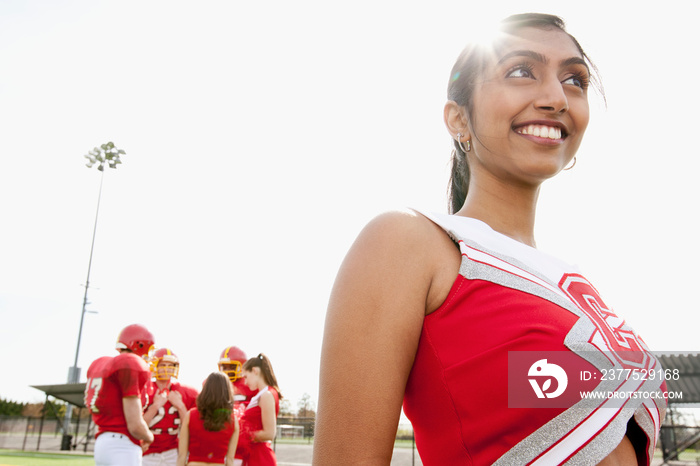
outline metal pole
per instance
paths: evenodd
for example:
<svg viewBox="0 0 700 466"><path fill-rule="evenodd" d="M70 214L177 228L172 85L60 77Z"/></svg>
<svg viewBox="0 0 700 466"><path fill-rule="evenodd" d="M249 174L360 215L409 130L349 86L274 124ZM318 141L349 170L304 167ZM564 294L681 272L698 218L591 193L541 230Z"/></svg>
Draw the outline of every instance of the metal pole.
<svg viewBox="0 0 700 466"><path fill-rule="evenodd" d="M25 418L26 422L26 426L24 440L22 446L22 451L25 451L26 444L27 442L27 438L29 434L30 429L34 430L33 429L33 424L31 423L34 418L30 417L26 417L28 418Z"/></svg>
<svg viewBox="0 0 700 466"><path fill-rule="evenodd" d="M104 173L104 167L101 174L95 219L91 246L89 260L83 303L81 315L79 331L74 362L74 368L76 368L73 375L74 380L68 382L72 383L79 383L79 374L76 374L80 347L84 318L86 311L91 265L93 255L99 212Z"/></svg>
<svg viewBox="0 0 700 466"><path fill-rule="evenodd" d="M73 444L71 445L71 449L74 450L77 448L79 439L80 429L80 421L82 410L82 408L79 408L78 413L76 425L75 427L74 440Z"/></svg>
<svg viewBox="0 0 700 466"><path fill-rule="evenodd" d="M69 370L68 379L68 383L78 383L80 378L80 372L77 365L78 361L85 314L88 301L88 295L91 266L93 256L99 213L105 166L102 167L94 225L86 280L85 285L85 289L79 328L74 364ZM64 438L70 435L70 429L72 417L72 404L68 403L65 412L63 434ZM62 445L66 444L65 440Z"/></svg>
<svg viewBox="0 0 700 466"><path fill-rule="evenodd" d="M415 433L412 428L412 465L415 465L415 449L416 451L415 444Z"/></svg>
<svg viewBox="0 0 700 466"><path fill-rule="evenodd" d="M46 403L42 411L42 415L39 428L39 433L37 438L37 442L36 451L40 451L40 446L41 438L43 431L44 420L46 415ZM48 402L48 393L46 398L46 402Z"/></svg>
<svg viewBox="0 0 700 466"><path fill-rule="evenodd" d="M92 418L91 413L88 413L88 419L87 424L85 441L84 448L84 452L87 452L88 446L91 436L90 437L91 422Z"/></svg>

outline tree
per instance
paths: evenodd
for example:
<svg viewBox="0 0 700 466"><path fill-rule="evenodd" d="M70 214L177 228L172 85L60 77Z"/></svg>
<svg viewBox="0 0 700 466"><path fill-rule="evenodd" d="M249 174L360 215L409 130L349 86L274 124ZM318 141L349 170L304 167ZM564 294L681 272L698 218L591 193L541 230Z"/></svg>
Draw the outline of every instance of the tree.
<svg viewBox="0 0 700 466"><path fill-rule="evenodd" d="M280 407L279 414L280 417L293 417L294 415L291 404L291 401L286 398L283 398L280 403Z"/></svg>
<svg viewBox="0 0 700 466"><path fill-rule="evenodd" d="M22 411L22 416L31 417L41 417L45 415L46 419L65 419L67 403L55 399L49 406L44 403L29 403L25 405Z"/></svg>
<svg viewBox="0 0 700 466"><path fill-rule="evenodd" d="M18 416L22 415L22 411L25 405L24 403L17 402L0 398L0 415L11 416Z"/></svg>
<svg viewBox="0 0 700 466"><path fill-rule="evenodd" d="M314 417L315 419L315 409L313 403L309 394L308 393L304 393L298 403L298 407L297 416L301 418Z"/></svg>

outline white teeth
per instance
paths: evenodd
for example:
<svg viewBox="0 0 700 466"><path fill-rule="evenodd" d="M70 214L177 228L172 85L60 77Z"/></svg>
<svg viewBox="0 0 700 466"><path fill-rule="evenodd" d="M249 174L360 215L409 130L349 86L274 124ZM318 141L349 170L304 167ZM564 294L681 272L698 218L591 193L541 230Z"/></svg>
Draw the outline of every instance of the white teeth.
<svg viewBox="0 0 700 466"><path fill-rule="evenodd" d="M561 128L551 126L543 125L526 125L528 126L521 127L517 129L517 132L521 134L532 135L538 137L546 138L551 139L560 139L562 136Z"/></svg>

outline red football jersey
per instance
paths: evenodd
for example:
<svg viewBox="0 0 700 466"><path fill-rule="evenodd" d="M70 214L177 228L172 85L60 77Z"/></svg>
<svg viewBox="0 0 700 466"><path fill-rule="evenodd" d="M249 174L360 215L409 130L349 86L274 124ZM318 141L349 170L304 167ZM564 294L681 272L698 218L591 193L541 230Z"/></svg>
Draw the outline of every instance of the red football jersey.
<svg viewBox="0 0 700 466"><path fill-rule="evenodd" d="M160 453L167 450L176 449L178 444L178 435L181 422L178 411L169 401L166 401L149 424L150 429L154 435L154 441L149 447L145 454ZM187 411L196 406L196 398L198 393L195 388L183 385L178 382L174 382L170 384L169 391L176 391L181 394L183 403ZM155 381L150 381L145 392L144 412L153 404L153 400L159 389Z"/></svg>
<svg viewBox="0 0 700 466"><path fill-rule="evenodd" d="M235 394L234 397L234 402L237 404L242 404L245 408L254 396L258 393L258 390L252 390L245 384L245 380L242 378L240 378L233 382Z"/></svg>
<svg viewBox="0 0 700 466"><path fill-rule="evenodd" d="M123 411L123 398L130 396L141 396L146 384L150 379L151 374L148 366L143 359L131 353L122 353L114 357L103 357L96 360L89 367L87 373L87 381L85 389L85 405L91 410L93 419L98 428L96 437L105 432L114 432L126 435L137 445L141 443L129 433Z"/></svg>

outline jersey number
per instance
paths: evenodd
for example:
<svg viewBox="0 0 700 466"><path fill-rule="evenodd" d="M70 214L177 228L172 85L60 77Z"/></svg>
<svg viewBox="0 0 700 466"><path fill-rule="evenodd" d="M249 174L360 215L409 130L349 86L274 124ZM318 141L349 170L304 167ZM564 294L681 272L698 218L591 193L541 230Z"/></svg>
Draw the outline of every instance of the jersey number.
<svg viewBox="0 0 700 466"><path fill-rule="evenodd" d="M157 413L154 417L149 424L149 428L154 426L164 419L166 413L164 407L160 407ZM180 420L179 417L173 418L173 423L174 427L167 427L167 433L171 435L177 435L179 431ZM170 406L167 413L171 415L179 413L174 406ZM154 435L159 435L163 433L163 428L154 428L156 429L151 429Z"/></svg>
<svg viewBox="0 0 700 466"><path fill-rule="evenodd" d="M99 393L102 386L102 381L103 381L101 377L96 377L98 378L88 379L86 386L85 396L84 400L85 402L85 406L89 408L91 412L96 413L100 413L99 409L96 404Z"/></svg>

